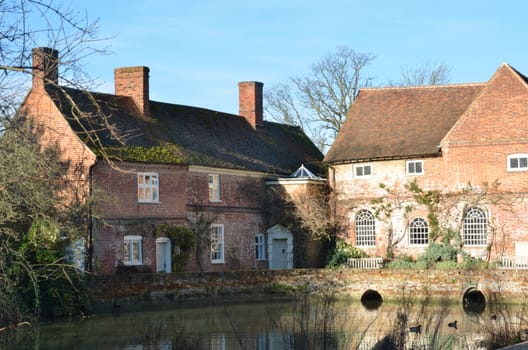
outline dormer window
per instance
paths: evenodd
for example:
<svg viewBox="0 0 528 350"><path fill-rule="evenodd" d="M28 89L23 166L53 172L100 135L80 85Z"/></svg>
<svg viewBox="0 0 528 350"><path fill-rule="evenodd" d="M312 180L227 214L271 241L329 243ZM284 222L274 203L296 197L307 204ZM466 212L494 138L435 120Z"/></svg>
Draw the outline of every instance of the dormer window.
<svg viewBox="0 0 528 350"><path fill-rule="evenodd" d="M359 178L360 177L364 177L371 176L372 174L372 166L369 164L364 164L360 165L354 165L354 176Z"/></svg>
<svg viewBox="0 0 528 350"><path fill-rule="evenodd" d="M514 155L509 155L507 158L507 171L527 171L528 169L528 154L512 154Z"/></svg>

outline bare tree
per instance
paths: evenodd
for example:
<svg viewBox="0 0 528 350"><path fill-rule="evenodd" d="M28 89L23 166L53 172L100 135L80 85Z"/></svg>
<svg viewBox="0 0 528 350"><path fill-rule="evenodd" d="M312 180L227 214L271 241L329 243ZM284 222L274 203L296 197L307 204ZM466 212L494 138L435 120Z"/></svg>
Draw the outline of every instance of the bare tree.
<svg viewBox="0 0 528 350"><path fill-rule="evenodd" d="M32 48L45 46L59 51L60 75L45 83L63 94L72 104L73 121L95 140L102 127L107 127L111 135L118 137L105 114L87 116L67 93L66 86L85 91L94 87L94 83L82 69L82 60L93 53L104 52L97 34L97 22L90 22L86 15L75 11L54 0L0 0L0 151L2 155L0 163L0 276L0 326L26 319L28 315L37 316L42 312L49 312L55 315L79 312L82 302L74 266L65 260L66 244L74 242L85 235L90 199L83 193L71 193L80 189L72 178L65 176L64 171L68 165L61 161L52 148L45 150L41 149L37 135L28 133L28 124L21 122L25 119L17 116L20 105L28 91L34 74L41 74L32 65ZM57 291L76 294L73 299L60 295L50 295ZM97 118L98 123L88 123L84 118ZM96 99L90 98L96 107ZM70 305L64 302L74 300Z"/></svg>
<svg viewBox="0 0 528 350"><path fill-rule="evenodd" d="M450 75L451 71L450 67L443 63L440 63L436 61L430 61L428 60L415 67L403 67L401 72L402 78L401 82L396 85L407 86L434 85L446 84L450 82Z"/></svg>
<svg viewBox="0 0 528 350"><path fill-rule="evenodd" d="M64 6L59 2L52 0L6 0L0 2L0 72L0 113L1 131L12 118L29 87L30 78L33 73L31 61L31 50L35 47L44 46L54 48L60 52L61 71L60 76L62 82L72 86L82 88L93 87L94 82L82 71L81 59L97 52L104 52L104 48L98 46L101 40L97 36L97 21L90 22L87 16Z"/></svg>
<svg viewBox="0 0 528 350"><path fill-rule="evenodd" d="M322 151L329 146L343 125L347 112L357 96L360 87L367 86L371 78L364 76L364 70L375 58L374 54L357 52L347 47L338 47L337 51L327 55L311 66L311 71L307 77L291 77L288 83L274 85L265 95L266 103L266 111L271 118L278 121L300 126L312 139Z"/></svg>
<svg viewBox="0 0 528 350"><path fill-rule="evenodd" d="M385 239L386 245L386 251L385 256L391 260L394 256L394 248L404 239L406 230L408 229L409 219L409 214L414 208L413 203L410 203L406 197L401 193L389 188L383 184L378 184L385 192L384 196L371 200L371 204L374 209L374 215L379 221L383 223L386 229ZM394 221L394 216L398 216L402 218L400 225L396 224Z"/></svg>

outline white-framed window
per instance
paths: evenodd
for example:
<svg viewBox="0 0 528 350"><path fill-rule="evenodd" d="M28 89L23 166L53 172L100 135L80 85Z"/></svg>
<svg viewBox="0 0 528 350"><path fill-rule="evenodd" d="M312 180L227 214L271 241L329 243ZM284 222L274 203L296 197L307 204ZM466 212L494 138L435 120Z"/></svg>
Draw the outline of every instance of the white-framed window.
<svg viewBox="0 0 528 350"><path fill-rule="evenodd" d="M211 263L224 263L224 224L211 224Z"/></svg>
<svg viewBox="0 0 528 350"><path fill-rule="evenodd" d="M356 246L375 246L375 219L373 214L369 210L363 209L356 214L355 219L355 228L356 242Z"/></svg>
<svg viewBox="0 0 528 350"><path fill-rule="evenodd" d="M406 161L406 174L409 175L422 175L424 174L423 165L423 160L410 160Z"/></svg>
<svg viewBox="0 0 528 350"><path fill-rule="evenodd" d="M159 177L157 173L137 173L138 193L138 202L145 203L155 203L159 202Z"/></svg>
<svg viewBox="0 0 528 350"><path fill-rule="evenodd" d="M507 160L507 171L528 171L528 154L511 154L513 155L508 155Z"/></svg>
<svg viewBox="0 0 528 350"><path fill-rule="evenodd" d="M372 165L370 164L363 164L361 165L354 165L354 176L357 177L364 177L371 176L372 174Z"/></svg>
<svg viewBox="0 0 528 350"><path fill-rule="evenodd" d="M466 210L464 215L463 224L463 231L464 245L473 246L481 246L487 244L487 222L488 224L487 216L485 211L479 208L475 207L471 207Z"/></svg>
<svg viewBox="0 0 528 350"><path fill-rule="evenodd" d="M265 250L265 238L264 234L260 233L257 233L255 237L255 242L256 260L264 260L266 259Z"/></svg>
<svg viewBox="0 0 528 350"><path fill-rule="evenodd" d="M208 177L209 202L217 202L221 201L220 190L220 176L217 174L209 174Z"/></svg>
<svg viewBox="0 0 528 350"><path fill-rule="evenodd" d="M428 225L426 220L422 218L415 218L409 222L409 245L427 245L429 242L429 230Z"/></svg>
<svg viewBox="0 0 528 350"><path fill-rule="evenodd" d="M142 256L142 236L136 235L125 235L124 238L124 252L123 261L125 265L143 265Z"/></svg>

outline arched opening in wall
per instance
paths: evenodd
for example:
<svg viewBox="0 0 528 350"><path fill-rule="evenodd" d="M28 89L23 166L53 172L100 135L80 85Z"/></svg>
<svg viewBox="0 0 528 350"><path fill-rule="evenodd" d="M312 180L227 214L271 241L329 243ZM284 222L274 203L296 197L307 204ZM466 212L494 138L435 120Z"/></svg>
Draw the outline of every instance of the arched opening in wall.
<svg viewBox="0 0 528 350"><path fill-rule="evenodd" d="M468 314L481 314L485 310L486 306L486 299L484 294L476 288L472 287L466 290L463 296L463 307L464 311Z"/></svg>
<svg viewBox="0 0 528 350"><path fill-rule="evenodd" d="M361 297L361 302L364 307L368 310L374 310L378 309L381 305L383 301L382 296L377 291L369 289L370 290L365 291Z"/></svg>

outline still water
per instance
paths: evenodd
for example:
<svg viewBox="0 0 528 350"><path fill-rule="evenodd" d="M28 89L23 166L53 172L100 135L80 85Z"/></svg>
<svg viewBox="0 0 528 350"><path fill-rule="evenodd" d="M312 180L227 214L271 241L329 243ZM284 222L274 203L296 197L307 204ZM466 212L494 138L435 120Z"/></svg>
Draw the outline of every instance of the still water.
<svg viewBox="0 0 528 350"><path fill-rule="evenodd" d="M199 306L165 306L139 312L125 312L118 310L110 314L101 314L83 319L45 323L37 327L19 328L16 332L0 335L0 348L17 349L61 350L66 349L121 349L132 350L155 349L165 350L172 349L256 349L260 350L283 349L372 349L378 341L399 327L398 334L402 335L410 349L480 349L479 342L484 337L483 322L492 316L487 309L477 314L464 311L460 305L424 304L414 306L387 303L383 303L377 307L366 308L360 301L340 299L331 303L319 300L280 301L261 303L235 303ZM417 326L421 326L417 333Z"/></svg>

